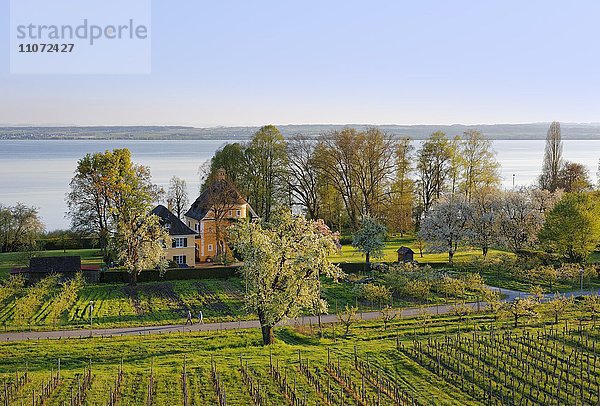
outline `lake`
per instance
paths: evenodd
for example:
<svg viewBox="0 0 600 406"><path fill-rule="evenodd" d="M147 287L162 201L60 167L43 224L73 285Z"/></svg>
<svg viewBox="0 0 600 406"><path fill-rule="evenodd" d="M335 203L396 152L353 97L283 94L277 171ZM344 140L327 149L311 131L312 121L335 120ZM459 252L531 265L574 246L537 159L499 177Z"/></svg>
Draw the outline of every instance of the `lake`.
<svg viewBox="0 0 600 406"><path fill-rule="evenodd" d="M134 162L149 166L155 183L166 187L170 178L175 175L186 180L191 200L196 197L200 184L199 167L210 158L218 148L229 141L223 140L189 140L175 141L158 140L154 141L110 140L1 140L0 145L0 203L10 205L20 202L38 208L42 219L49 230L69 227L69 221L65 218L66 206L64 199L69 187L69 182L76 167L77 160L87 153L117 148L130 148ZM535 181L541 170L545 140L495 140L494 145L498 160L502 167L501 173L504 187L512 187L512 175L515 174L516 185L530 185ZM584 164L590 172L590 176L595 182L600 149L600 140L565 140L563 155L566 160L574 161ZM418 147L418 140L414 145Z"/></svg>

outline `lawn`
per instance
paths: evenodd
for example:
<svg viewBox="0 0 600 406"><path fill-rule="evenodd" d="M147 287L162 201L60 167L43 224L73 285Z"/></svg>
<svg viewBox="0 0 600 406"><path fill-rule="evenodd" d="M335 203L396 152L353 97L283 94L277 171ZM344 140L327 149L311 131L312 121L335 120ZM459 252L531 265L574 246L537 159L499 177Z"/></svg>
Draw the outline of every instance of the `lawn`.
<svg viewBox="0 0 600 406"><path fill-rule="evenodd" d="M81 256L82 265L96 265L100 266L102 263L102 259L98 250L94 249L80 249L78 250L60 250L29 252L0 253L0 280L1 280L8 276L12 268L28 266L29 264L29 259L32 255L39 257L66 256L64 255Z"/></svg>
<svg viewBox="0 0 600 406"><path fill-rule="evenodd" d="M471 315L462 321L450 316L396 319L385 328L381 321L355 323L346 338L343 325L325 325L320 337L315 326L276 328L276 343L270 347L261 346L259 329L91 339L45 340L30 342L0 342L0 378L9 385L26 371L28 379L12 393L10 404L28 403L32 396L39 396L41 386L57 371L59 358L61 372L42 400L48 405L68 404L80 388L86 404L107 404L122 364L124 373L116 391L120 404L145 404L150 396L153 404L184 404L184 396L189 404L218 404L216 385L223 389L229 405L252 405L251 388L261 387L254 397L260 396L265 404L286 404L291 396L299 397L309 405L329 403L334 404L394 405L398 403L393 396L403 396L418 405L484 405L488 396L496 404L531 396L528 404L543 404L544 391L553 387L559 404L574 404L580 394L593 405L598 401L595 389L600 375L600 365L589 363L581 364L578 358L563 356L576 351L582 358L592 357L600 332L587 321L582 326L576 321L582 314L575 310L565 316L569 324L562 322L556 335L546 316L521 322L523 327L512 329L510 320L495 321L486 314ZM573 379L556 386L557 371L569 371ZM93 376L89 385L81 385L83 372L91 365Z"/></svg>
<svg viewBox="0 0 600 406"><path fill-rule="evenodd" d="M420 256L418 247L414 236L407 235L403 237L395 236L388 239L385 244L382 258L373 258L372 261L391 262L397 261L397 251L402 245L411 248L415 253L415 260L422 264L448 264L448 253L434 253L424 250L423 257ZM343 245L340 253L330 257L331 262L365 262L365 256L350 245ZM454 256L454 261L458 263L465 262L482 257L480 250L469 249L465 250L460 249ZM488 254L490 258L503 254L507 254L507 252L498 250L490 250Z"/></svg>

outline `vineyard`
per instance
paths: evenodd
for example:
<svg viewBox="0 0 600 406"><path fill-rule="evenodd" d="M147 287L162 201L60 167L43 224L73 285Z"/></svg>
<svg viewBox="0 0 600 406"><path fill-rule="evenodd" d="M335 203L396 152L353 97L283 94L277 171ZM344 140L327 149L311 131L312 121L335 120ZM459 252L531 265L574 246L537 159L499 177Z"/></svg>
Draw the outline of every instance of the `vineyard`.
<svg viewBox="0 0 600 406"><path fill-rule="evenodd" d="M269 348L260 345L260 332L251 330L186 334L175 333L157 337L132 337L33 341L29 342L0 343L0 351L3 355L0 365L0 402L5 405L33 404L38 405L208 405L419 405L459 404L464 405L506 405L599 404L600 362L597 358L600 329L591 322L578 320L579 314L573 312L558 326L537 320L521 329L512 329L510 323L498 323L485 314L474 315L462 321L448 316L434 317L425 326L419 318L395 320L384 326L382 322L364 322L355 324L346 338L342 326L325 325L320 337L316 327L301 326L282 328L276 331L277 343Z"/></svg>

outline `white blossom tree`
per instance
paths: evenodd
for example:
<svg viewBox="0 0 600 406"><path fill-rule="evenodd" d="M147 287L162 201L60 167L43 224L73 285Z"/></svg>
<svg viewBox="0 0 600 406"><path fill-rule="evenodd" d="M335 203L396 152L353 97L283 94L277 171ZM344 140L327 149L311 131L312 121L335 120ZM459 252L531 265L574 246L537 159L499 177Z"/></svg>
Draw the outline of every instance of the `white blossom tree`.
<svg viewBox="0 0 600 406"><path fill-rule="evenodd" d="M544 214L534 206L531 195L526 189L514 192L505 192L502 197L499 214L499 228L501 237L500 241L503 246L516 253L530 247L535 243L538 231L542 228Z"/></svg>
<svg viewBox="0 0 600 406"><path fill-rule="evenodd" d="M260 321L264 345L268 345L274 342L273 327L282 320L295 317L303 310L314 310L315 302L321 300L325 306L325 301L320 298L320 289L319 278L321 274L335 278L341 276L341 270L329 262L328 257L336 248L332 238L324 235L319 231L318 223L294 216L286 210L275 211L268 222L240 222L228 229L231 243L235 253L244 261L242 271L246 286L245 300L248 310L257 314Z"/></svg>
<svg viewBox="0 0 600 406"><path fill-rule="evenodd" d="M360 252L365 253L366 265L367 270L370 269L370 261L371 257L380 258L383 256L383 250L385 246L385 239L387 235L387 228L377 219L372 217L366 216L361 221L360 227L354 235L352 245Z"/></svg>
<svg viewBox="0 0 600 406"><path fill-rule="evenodd" d="M470 216L468 225L470 232L470 240L473 245L481 248L483 257L486 258L489 248L498 241L498 227L500 202L497 193L490 191L486 191L473 194L470 203L471 209L469 212Z"/></svg>
<svg viewBox="0 0 600 406"><path fill-rule="evenodd" d="M432 250L439 252L448 252L449 263L453 263L453 257L461 243L467 240L470 236L470 232L467 226L471 213L471 207L464 199L455 198L434 205L423 221L419 233L419 237L423 239Z"/></svg>
<svg viewBox="0 0 600 406"><path fill-rule="evenodd" d="M118 227L118 236L114 241L116 254L119 261L126 269L130 275L130 281L134 286L137 282L137 276L144 270L155 268L157 267L163 271L167 265L164 248L170 244L170 238L168 232L160 225L159 218L155 215L149 214L145 211L138 212L134 211L125 213L119 218Z"/></svg>

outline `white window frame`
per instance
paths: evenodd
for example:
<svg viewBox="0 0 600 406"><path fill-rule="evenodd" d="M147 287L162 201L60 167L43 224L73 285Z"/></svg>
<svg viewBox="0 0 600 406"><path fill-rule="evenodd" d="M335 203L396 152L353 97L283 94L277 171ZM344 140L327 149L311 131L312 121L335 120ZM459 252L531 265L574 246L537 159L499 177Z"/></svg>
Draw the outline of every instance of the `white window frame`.
<svg viewBox="0 0 600 406"><path fill-rule="evenodd" d="M173 240L175 244L176 245L172 248L185 248L185 240L188 238L184 237L174 237Z"/></svg>
<svg viewBox="0 0 600 406"><path fill-rule="evenodd" d="M241 217L241 210L237 209L239 210L236 210L236 217Z"/></svg>
<svg viewBox="0 0 600 406"><path fill-rule="evenodd" d="M188 263L186 261L187 259L185 255L184 255L175 255L177 256L173 256L173 261L179 265L183 265Z"/></svg>
<svg viewBox="0 0 600 406"><path fill-rule="evenodd" d="M212 244L208 244L207 246L207 250L210 252L213 252L213 246Z"/></svg>

